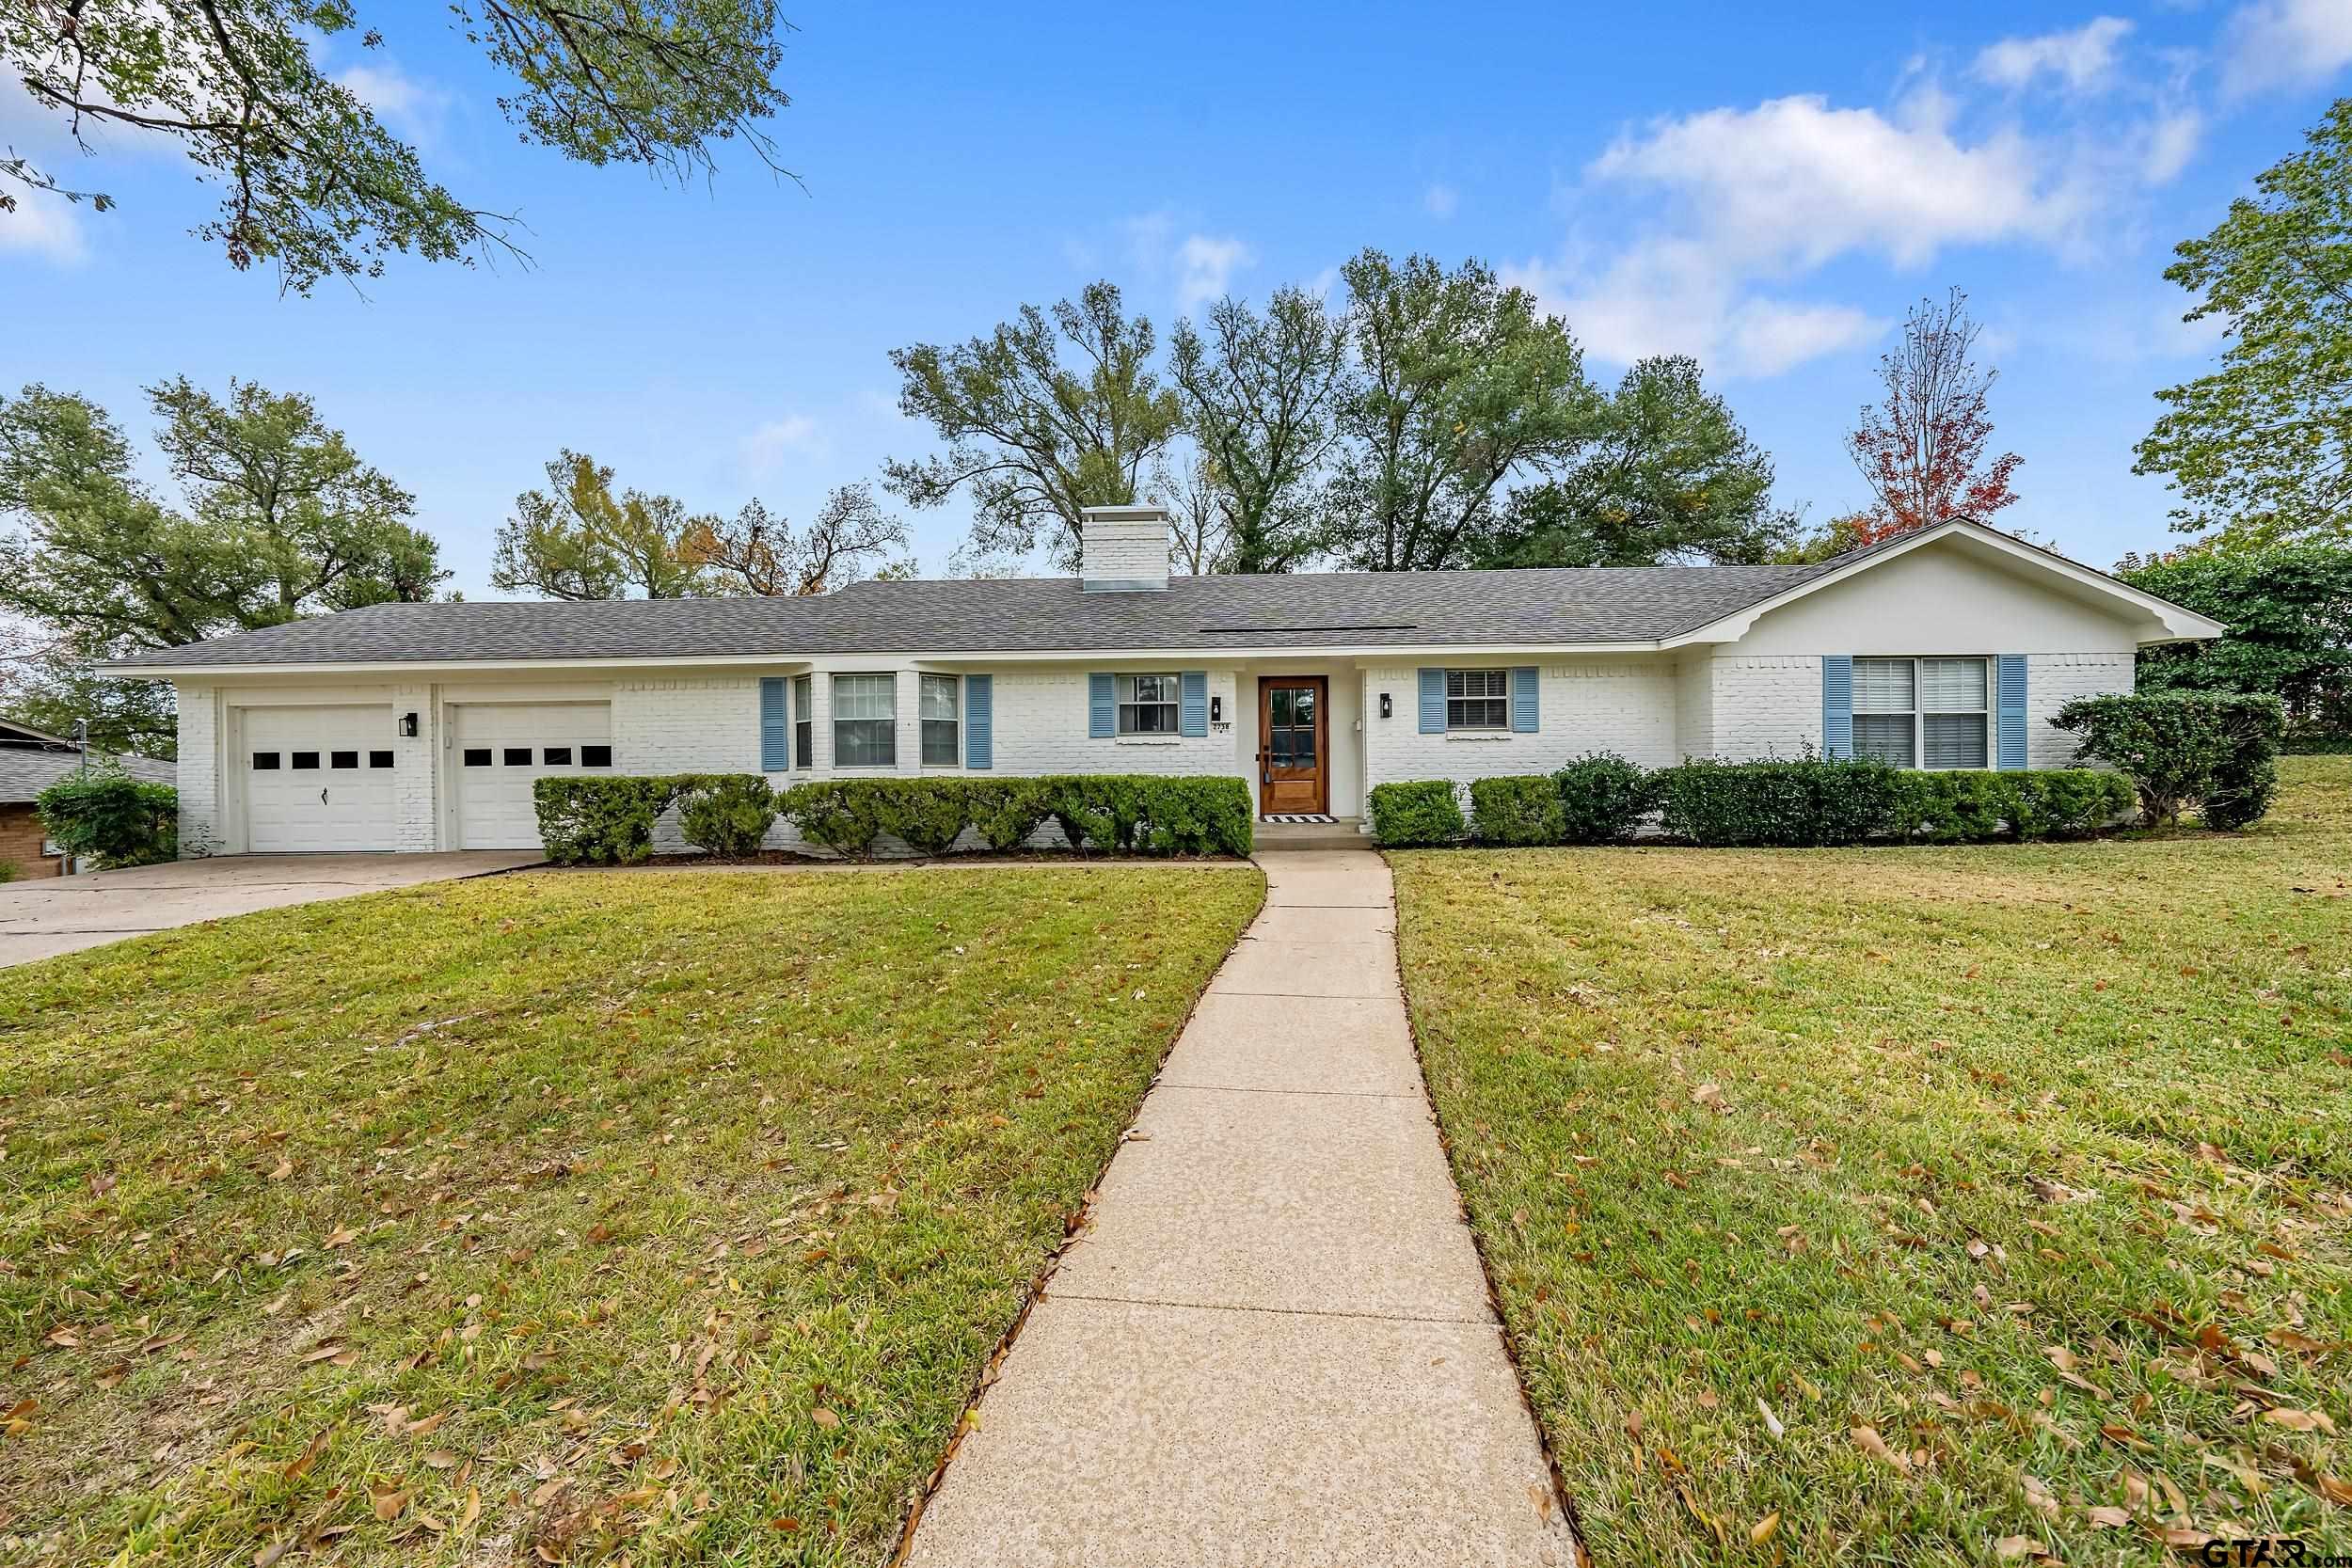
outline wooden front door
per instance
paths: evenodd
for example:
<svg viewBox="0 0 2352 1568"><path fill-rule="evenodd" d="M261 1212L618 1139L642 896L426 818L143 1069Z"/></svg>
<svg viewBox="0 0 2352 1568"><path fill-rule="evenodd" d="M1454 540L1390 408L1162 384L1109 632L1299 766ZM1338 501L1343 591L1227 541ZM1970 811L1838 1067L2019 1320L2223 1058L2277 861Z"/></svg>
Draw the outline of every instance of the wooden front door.
<svg viewBox="0 0 2352 1568"><path fill-rule="evenodd" d="M1323 676L1260 676L1260 813L1326 813L1328 809L1327 777L1327 680Z"/></svg>

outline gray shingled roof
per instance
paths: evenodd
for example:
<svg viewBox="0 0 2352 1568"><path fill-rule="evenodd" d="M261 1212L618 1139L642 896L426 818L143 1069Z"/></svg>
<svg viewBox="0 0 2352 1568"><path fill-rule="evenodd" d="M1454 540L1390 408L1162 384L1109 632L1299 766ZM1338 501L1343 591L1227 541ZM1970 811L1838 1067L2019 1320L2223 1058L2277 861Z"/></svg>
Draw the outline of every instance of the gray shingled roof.
<svg viewBox="0 0 2352 1568"><path fill-rule="evenodd" d="M774 656L886 653L1044 653L1084 650L1189 650L1647 641L1690 631L1831 569L1822 565L1581 568L1470 572L1346 573L1175 578L1168 591L1083 594L1074 578L866 582L820 597L380 605L126 658L111 668L326 663Z"/></svg>
<svg viewBox="0 0 2352 1568"><path fill-rule="evenodd" d="M0 805L30 802L43 787L76 770L83 762L79 752L0 744ZM157 783L170 784L176 782L176 764L137 757L120 758L126 771L135 778Z"/></svg>

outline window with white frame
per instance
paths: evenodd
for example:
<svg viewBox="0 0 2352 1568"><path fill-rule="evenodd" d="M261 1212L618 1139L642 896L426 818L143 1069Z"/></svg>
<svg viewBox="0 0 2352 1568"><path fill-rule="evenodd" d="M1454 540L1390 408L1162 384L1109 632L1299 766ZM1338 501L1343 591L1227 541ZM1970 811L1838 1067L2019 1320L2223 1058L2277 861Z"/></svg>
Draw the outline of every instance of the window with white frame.
<svg viewBox="0 0 2352 1568"><path fill-rule="evenodd" d="M1990 660L1982 656L1907 658L1858 657L1853 660L1853 747L1856 757L1875 758L1896 767L1938 769L1984 768L1990 767Z"/></svg>
<svg viewBox="0 0 2352 1568"><path fill-rule="evenodd" d="M1180 733L1180 677L1172 673L1122 675L1116 676L1117 733L1122 736L1173 736Z"/></svg>
<svg viewBox="0 0 2352 1568"><path fill-rule="evenodd" d="M1446 670L1446 728L1450 730L1501 730L1509 729L1509 671L1502 669Z"/></svg>
<svg viewBox="0 0 2352 1568"><path fill-rule="evenodd" d="M895 675L888 673L834 675L832 693L834 741L834 763L836 768L890 768L896 766Z"/></svg>
<svg viewBox="0 0 2352 1568"><path fill-rule="evenodd" d="M921 762L924 767L954 767L959 763L960 676L925 673L920 678Z"/></svg>
<svg viewBox="0 0 2352 1568"><path fill-rule="evenodd" d="M791 694L793 723L793 767L799 770L813 768L813 675L803 674L793 678Z"/></svg>

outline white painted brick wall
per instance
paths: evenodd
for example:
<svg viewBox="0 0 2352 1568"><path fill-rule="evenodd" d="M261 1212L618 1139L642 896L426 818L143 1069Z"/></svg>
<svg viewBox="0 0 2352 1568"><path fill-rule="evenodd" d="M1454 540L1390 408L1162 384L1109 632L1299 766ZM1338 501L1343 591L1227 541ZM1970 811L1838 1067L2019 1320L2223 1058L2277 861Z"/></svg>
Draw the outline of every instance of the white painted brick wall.
<svg viewBox="0 0 2352 1568"><path fill-rule="evenodd" d="M218 851L229 847L221 819L219 700L215 688L183 681L175 686L178 724L177 786L180 810L180 852L183 858L193 858L201 850Z"/></svg>
<svg viewBox="0 0 2352 1568"><path fill-rule="evenodd" d="M1143 515L1092 515L1086 516L1081 534L1082 583L1090 588L1096 584L1152 584L1150 588L1125 590L1140 592L1165 591L1169 572L1169 521L1164 513L1152 512Z"/></svg>
<svg viewBox="0 0 2352 1568"><path fill-rule="evenodd" d="M1464 784L1476 777L1549 771L1587 752L1613 751L1645 767L1663 766L1676 759L1676 678L1672 660L1651 659L1581 662L1540 666L1537 733L1421 734L1418 667L1374 667L1364 670L1366 787L1388 782L1444 778ZM1384 721L1377 717L1380 692L1391 695L1393 716Z"/></svg>
<svg viewBox="0 0 2352 1568"><path fill-rule="evenodd" d="M1744 657L1718 656L1711 660L1712 745L1691 754L1743 760L1772 756L1794 759L1809 746L1818 752L1821 743L1821 661L1819 656L1774 655Z"/></svg>
<svg viewBox="0 0 2352 1568"><path fill-rule="evenodd" d="M431 684L396 685L392 689L391 719L385 728L395 752L394 793L394 845L398 850L426 852L440 848L439 825L436 808L437 777L441 756L440 707ZM419 735L412 738L399 735L400 717L412 712L419 715Z"/></svg>
<svg viewBox="0 0 2352 1568"><path fill-rule="evenodd" d="M1708 648L1685 649L1676 665L1674 762L1709 754L1713 747L1713 655Z"/></svg>
<svg viewBox="0 0 2352 1568"><path fill-rule="evenodd" d="M2085 654L2038 654L2027 656L2027 767L2037 769L2074 766L2074 751L2080 736L2053 727L2049 721L2065 703L2078 697L2133 691L2136 680L2136 656L2131 653L2092 653Z"/></svg>

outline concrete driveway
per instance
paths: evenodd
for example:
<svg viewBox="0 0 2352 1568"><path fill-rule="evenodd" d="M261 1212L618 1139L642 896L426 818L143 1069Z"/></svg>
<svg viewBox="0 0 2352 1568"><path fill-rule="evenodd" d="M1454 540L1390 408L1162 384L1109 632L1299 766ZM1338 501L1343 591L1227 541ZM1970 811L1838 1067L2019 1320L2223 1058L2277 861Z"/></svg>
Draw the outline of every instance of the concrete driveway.
<svg viewBox="0 0 2352 1568"><path fill-rule="evenodd" d="M230 856L71 877L0 883L0 968L103 944L133 936L269 909L508 870L539 863L544 857L536 851L468 851L427 854L383 853Z"/></svg>

